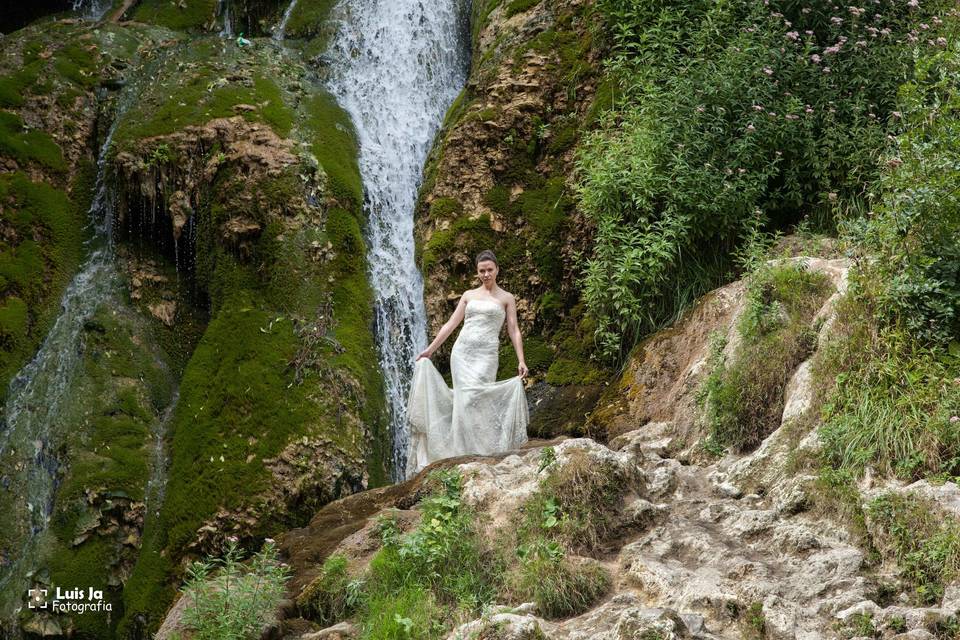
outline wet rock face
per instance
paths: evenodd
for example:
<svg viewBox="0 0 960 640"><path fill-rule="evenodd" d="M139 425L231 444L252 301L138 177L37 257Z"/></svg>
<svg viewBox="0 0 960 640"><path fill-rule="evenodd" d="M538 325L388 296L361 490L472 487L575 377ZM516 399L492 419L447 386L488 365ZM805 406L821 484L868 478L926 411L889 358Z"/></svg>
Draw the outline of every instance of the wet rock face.
<svg viewBox="0 0 960 640"><path fill-rule="evenodd" d="M449 111L427 165L415 221L418 256L423 273L430 332L435 333L451 313L462 291L477 286L474 259L479 250L493 249L500 263L499 284L516 296L527 361L534 378L553 387L580 386L571 395L561 389L552 396L578 396L578 403L555 402L553 411L531 417L531 432L547 436L557 432L576 433L606 373L590 360L593 329L584 317L574 265L576 252L590 245L591 227L575 207L569 179L576 142L592 120L599 55L591 40L589 3L567 0L547 0L523 5L493 0L473 3L474 44L473 63L467 86ZM515 375L513 347L505 346L501 352L501 376ZM566 415L558 415L562 404L570 407ZM437 360L442 366L445 356L442 348Z"/></svg>

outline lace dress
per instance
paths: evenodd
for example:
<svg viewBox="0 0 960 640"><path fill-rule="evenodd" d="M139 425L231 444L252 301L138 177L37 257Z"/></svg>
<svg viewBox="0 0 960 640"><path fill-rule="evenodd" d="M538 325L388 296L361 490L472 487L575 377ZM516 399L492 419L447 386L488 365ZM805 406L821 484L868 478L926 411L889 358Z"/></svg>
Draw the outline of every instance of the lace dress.
<svg viewBox="0 0 960 640"><path fill-rule="evenodd" d="M493 300L469 300L466 305L463 326L453 346L450 359L453 389L447 387L446 382L427 357L416 362L407 410L410 427L410 443L407 460L407 477L411 476L434 460L466 454L491 454L515 448L527 441L528 410L522 382L519 376L497 382L499 335L506 313L503 305Z"/></svg>

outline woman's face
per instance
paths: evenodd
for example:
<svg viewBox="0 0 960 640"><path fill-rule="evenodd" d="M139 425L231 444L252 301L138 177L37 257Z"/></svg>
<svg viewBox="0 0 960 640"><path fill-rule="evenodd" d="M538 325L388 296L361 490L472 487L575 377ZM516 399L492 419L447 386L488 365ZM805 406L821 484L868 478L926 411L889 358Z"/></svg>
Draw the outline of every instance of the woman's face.
<svg viewBox="0 0 960 640"><path fill-rule="evenodd" d="M489 260L482 260L477 265L477 270L478 276L482 284L487 285L495 283L498 270L497 264Z"/></svg>

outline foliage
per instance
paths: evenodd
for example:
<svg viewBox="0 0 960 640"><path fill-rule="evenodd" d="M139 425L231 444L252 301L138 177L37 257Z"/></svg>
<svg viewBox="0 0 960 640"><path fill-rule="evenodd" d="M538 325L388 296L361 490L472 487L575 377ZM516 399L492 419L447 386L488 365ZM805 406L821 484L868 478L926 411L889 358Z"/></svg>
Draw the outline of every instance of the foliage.
<svg viewBox="0 0 960 640"><path fill-rule="evenodd" d="M867 513L873 525L871 531L875 545L889 558L897 562L901 578L914 587L916 597L921 604L930 605L941 602L945 586L960 575L960 522L953 518L942 516L937 506L915 494L905 494L887 493L873 500L867 507Z"/></svg>
<svg viewBox="0 0 960 640"><path fill-rule="evenodd" d="M910 480L927 476L946 478L960 474L960 386L956 373L960 360L957 317L960 290L955 275L960 266L960 209L954 183L960 158L958 96L960 81L960 52L953 37L960 29L956 11L945 18L942 28L954 45L944 50L941 40L931 40L919 52L913 78L901 87L897 115L898 132L885 156L884 172L871 194L870 216L842 226L848 243L857 249L858 266L852 274L849 294L838 309L837 337L829 344L817 377L837 382L823 413L824 465L861 474L868 465Z"/></svg>
<svg viewBox="0 0 960 640"><path fill-rule="evenodd" d="M229 538L225 556L195 562L188 568L188 578L183 589L184 597L189 599L183 618L185 624L194 631L192 636L198 640L256 640L260 638L263 627L271 621L278 605L284 594L284 586L290 574L289 567L278 561L276 545L268 538L262 549L253 556L247 566L242 563L243 554L235 538Z"/></svg>
<svg viewBox="0 0 960 640"><path fill-rule="evenodd" d="M462 480L457 469L434 471L430 478L436 489L421 502L422 522L411 534L402 537L395 525L385 519L378 527L383 545L370 562L369 573L364 579L365 591L358 614L364 638L442 638L454 623L477 614L498 594L503 568L495 551L486 548L480 536L475 515L460 499Z"/></svg>
<svg viewBox="0 0 960 640"><path fill-rule="evenodd" d="M741 338L730 365L725 362L724 351L726 344L724 337L716 336L711 340L710 372L698 393L698 399L706 408L706 418L709 428L708 445L713 452L719 447L730 447L739 452L752 449L779 426L784 402L783 393L792 371L814 350L815 334L809 325L814 313L822 303L829 288L826 277L822 274L809 271L801 262L797 264L761 265L747 280L747 305L737 328Z"/></svg>
<svg viewBox="0 0 960 640"><path fill-rule="evenodd" d="M363 604L365 583L362 578L351 579L347 571L347 559L341 555L331 555L323 563L319 576L304 589L297 600L298 607L304 616L316 621L324 626L328 626L351 615Z"/></svg>
<svg viewBox="0 0 960 640"><path fill-rule="evenodd" d="M562 465L556 462L556 453L542 453L541 468L547 474L541 479L538 491L531 496L522 508L523 519L519 526L520 538L540 532L572 549L593 551L617 529L617 511L623 496L634 480L628 472L611 461L597 459L582 451L571 451Z"/></svg>
<svg viewBox="0 0 960 640"><path fill-rule="evenodd" d="M609 69L624 97L600 119L600 129L588 136L578 154L580 205L597 227L594 250L585 268L585 299L599 323L596 336L604 354L615 360L623 357L640 337L672 313L676 305L666 304L681 292L691 265L716 265L703 284L721 279L729 265L723 261L757 223L768 228L781 228L810 217L829 229L840 213L860 202L864 185L877 177L875 154L884 143L899 84L906 78L913 59L908 41L916 41L920 24L940 8L935 2L921 8L889 0L840 12L828 2L672 2L635 3L629 0L602 0L597 6L606 20L612 52Z"/></svg>

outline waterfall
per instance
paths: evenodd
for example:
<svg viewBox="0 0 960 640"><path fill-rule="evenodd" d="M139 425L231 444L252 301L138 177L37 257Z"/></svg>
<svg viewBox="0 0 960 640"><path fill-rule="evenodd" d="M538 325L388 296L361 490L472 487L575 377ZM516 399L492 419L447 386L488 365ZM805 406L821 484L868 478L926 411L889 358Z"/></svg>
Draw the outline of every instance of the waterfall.
<svg viewBox="0 0 960 640"><path fill-rule="evenodd" d="M18 500L16 510L4 514L6 531L15 551L0 573L0 590L10 593L8 589L27 577L50 521L57 484L57 448L65 434L60 431L61 413L71 396L72 382L81 363L81 333L98 306L119 292L119 277L114 265L114 250L111 237L114 206L106 181L107 159L115 128L126 103L118 103L118 112L99 152L94 197L88 213L94 231L89 241L88 257L65 291L60 303L60 313L35 356L11 381L0 422L0 460L4 469L16 470L3 478L3 490ZM12 593L21 603L24 592L18 589Z"/></svg>
<svg viewBox="0 0 960 640"><path fill-rule="evenodd" d="M343 17L327 53L332 60L328 86L342 107L350 114L358 134L360 168L365 187L365 206L368 219L367 250L370 280L375 296L375 330L390 412L395 480L403 478L407 446L406 401L414 358L427 344L422 278L414 262L413 215L424 164L445 112L465 83L469 61L467 0L342 0L337 9Z"/></svg>
<svg viewBox="0 0 960 640"><path fill-rule="evenodd" d="M273 39L278 42L284 40L286 27L289 20L297 4L297 0L291 0L275 30L273 35Z"/></svg>
<svg viewBox="0 0 960 640"><path fill-rule="evenodd" d="M72 9L75 13L80 13L83 18L91 20L101 20L111 5L110 0L73 0Z"/></svg>
<svg viewBox="0 0 960 640"><path fill-rule="evenodd" d="M218 13L222 19L222 28L219 33L220 37L233 38L234 34L232 22L230 14L230 0L219 0L218 9Z"/></svg>

